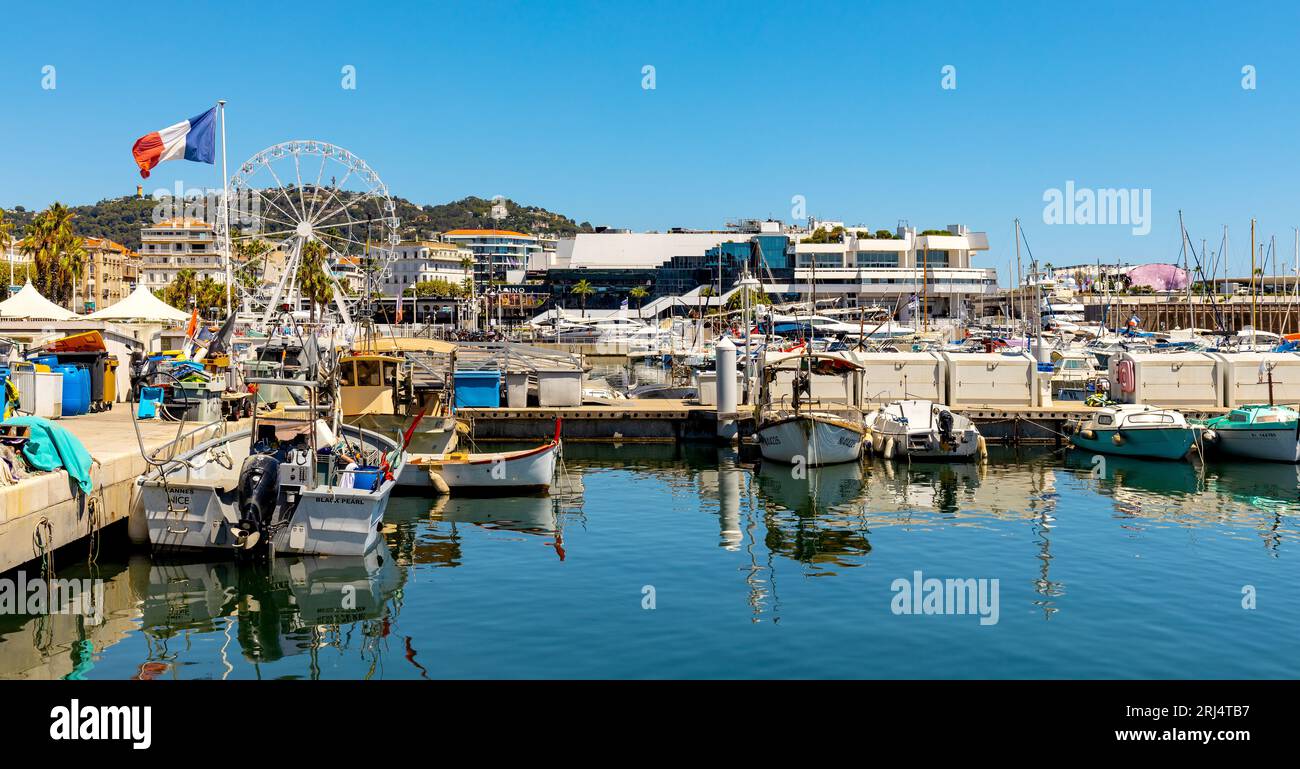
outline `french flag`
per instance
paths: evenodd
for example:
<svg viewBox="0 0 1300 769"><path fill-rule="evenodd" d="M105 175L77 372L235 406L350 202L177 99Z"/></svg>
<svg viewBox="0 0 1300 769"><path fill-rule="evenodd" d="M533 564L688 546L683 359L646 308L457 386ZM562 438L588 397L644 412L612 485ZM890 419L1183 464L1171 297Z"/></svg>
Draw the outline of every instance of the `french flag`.
<svg viewBox="0 0 1300 769"><path fill-rule="evenodd" d="M215 152L216 106L197 116L146 135L137 140L132 149L135 161L139 167L142 178L148 178L152 169L162 162L179 159L215 164Z"/></svg>

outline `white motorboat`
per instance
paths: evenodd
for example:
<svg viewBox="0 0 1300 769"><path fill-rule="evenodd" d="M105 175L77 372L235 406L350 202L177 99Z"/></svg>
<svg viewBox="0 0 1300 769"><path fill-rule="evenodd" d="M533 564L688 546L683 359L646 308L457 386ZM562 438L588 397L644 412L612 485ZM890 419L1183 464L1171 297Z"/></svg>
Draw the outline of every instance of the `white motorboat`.
<svg viewBox="0 0 1300 769"><path fill-rule="evenodd" d="M138 480L151 543L156 550L262 550L305 555L364 555L380 541L379 533L387 500L403 467L403 453L395 439L351 425L339 425L337 433L320 415L314 382L254 378L248 384L309 391L306 410L284 409L269 417L254 412L251 428L208 441L173 459L160 462Z"/></svg>
<svg viewBox="0 0 1300 769"><path fill-rule="evenodd" d="M869 429L873 450L886 458L901 456L916 460L972 460L983 457L986 452L984 440L970 419L954 412L944 405L924 400L903 400L890 403L867 416L866 423Z"/></svg>

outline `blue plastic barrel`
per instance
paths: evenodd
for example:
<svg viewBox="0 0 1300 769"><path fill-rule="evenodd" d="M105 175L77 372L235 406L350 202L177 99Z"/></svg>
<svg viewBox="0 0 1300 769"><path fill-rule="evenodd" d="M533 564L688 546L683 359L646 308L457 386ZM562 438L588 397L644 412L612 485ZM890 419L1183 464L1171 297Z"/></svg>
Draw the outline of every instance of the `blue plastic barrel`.
<svg viewBox="0 0 1300 769"><path fill-rule="evenodd" d="M41 355L28 359L34 364L49 366L52 371L60 364L56 355Z"/></svg>
<svg viewBox="0 0 1300 769"><path fill-rule="evenodd" d="M354 472L354 476L353 487L358 490L374 491L377 488L381 470L378 466L358 466Z"/></svg>
<svg viewBox="0 0 1300 769"><path fill-rule="evenodd" d="M90 405L90 381L88 369L68 364L60 364L50 367L53 372L63 373L63 385L62 416L74 416L88 413Z"/></svg>

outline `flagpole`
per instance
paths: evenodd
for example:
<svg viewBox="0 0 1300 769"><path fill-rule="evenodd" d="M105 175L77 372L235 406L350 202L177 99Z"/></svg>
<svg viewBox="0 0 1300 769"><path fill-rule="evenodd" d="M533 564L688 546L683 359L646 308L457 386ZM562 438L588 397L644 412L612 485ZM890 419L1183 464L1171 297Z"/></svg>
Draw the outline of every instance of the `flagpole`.
<svg viewBox="0 0 1300 769"><path fill-rule="evenodd" d="M226 300L227 318L232 314L232 305L233 285L231 267L231 261L233 257L233 239L230 227L229 204L229 194L226 152L225 100L218 100L217 104L220 112L222 168L223 194L223 212L224 226L227 237L224 265L226 288Z"/></svg>

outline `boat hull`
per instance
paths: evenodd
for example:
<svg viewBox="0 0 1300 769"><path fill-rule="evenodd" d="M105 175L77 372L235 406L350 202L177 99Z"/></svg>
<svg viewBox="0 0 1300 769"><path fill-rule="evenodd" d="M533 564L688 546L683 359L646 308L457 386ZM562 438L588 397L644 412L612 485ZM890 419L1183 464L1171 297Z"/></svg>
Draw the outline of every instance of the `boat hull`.
<svg viewBox="0 0 1300 769"><path fill-rule="evenodd" d="M234 527L240 520L238 493L240 462L234 458L248 455L248 431L204 443L181 456L185 463L172 464L165 474L155 470L138 479L141 506L153 548L162 551L236 550ZM278 554L363 556L379 544L383 514L396 481L383 480L375 490L320 485L300 491L296 507L291 506L285 490L278 491L277 511L292 510L289 519L275 529L270 542ZM352 442L387 451L395 450L396 444L382 436L347 427L344 431ZM404 466L399 462L392 472L399 474Z"/></svg>
<svg viewBox="0 0 1300 769"><path fill-rule="evenodd" d="M1181 426L1174 428L1146 429L1095 429L1093 438L1086 437L1081 433L1076 433L1070 437L1072 445L1081 449L1101 453L1136 457L1175 460L1184 458L1194 442L1196 432L1190 427ZM1117 443L1114 438L1119 434L1123 439Z"/></svg>
<svg viewBox="0 0 1300 769"><path fill-rule="evenodd" d="M404 485L427 487L435 486L433 475L439 476L452 494L487 496L498 495L507 496L548 491L554 477L560 444L553 442L532 450L461 455L411 455L399 479Z"/></svg>
<svg viewBox="0 0 1300 769"><path fill-rule="evenodd" d="M1254 427L1235 429L1218 427L1214 430L1218 438L1216 447L1224 454L1276 462L1296 463L1300 461L1300 441L1295 424L1268 428Z"/></svg>
<svg viewBox="0 0 1300 769"><path fill-rule="evenodd" d="M844 420L833 420L805 415L799 415L777 420L764 425L757 430L757 437L763 459L789 464L799 464L810 467L858 461L861 455L865 432L861 428L856 429Z"/></svg>
<svg viewBox="0 0 1300 769"><path fill-rule="evenodd" d="M409 454L432 454L447 453L455 450L458 440L456 429L456 420L452 417L437 418L426 415L421 421L412 435L407 450ZM413 417L397 414L358 414L344 416L344 423L375 432L385 436L401 436L413 422Z"/></svg>

